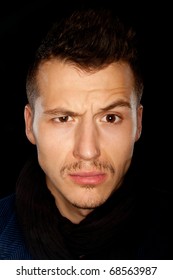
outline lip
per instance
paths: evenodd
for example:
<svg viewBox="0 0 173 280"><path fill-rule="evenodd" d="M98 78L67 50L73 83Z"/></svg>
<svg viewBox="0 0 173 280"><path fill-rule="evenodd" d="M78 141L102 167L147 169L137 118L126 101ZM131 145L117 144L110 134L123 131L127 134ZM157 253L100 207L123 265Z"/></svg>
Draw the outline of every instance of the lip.
<svg viewBox="0 0 173 280"><path fill-rule="evenodd" d="M89 184L96 185L104 182L106 178L106 173L96 172L79 172L77 173L69 174L69 176L72 180L73 181L78 184Z"/></svg>

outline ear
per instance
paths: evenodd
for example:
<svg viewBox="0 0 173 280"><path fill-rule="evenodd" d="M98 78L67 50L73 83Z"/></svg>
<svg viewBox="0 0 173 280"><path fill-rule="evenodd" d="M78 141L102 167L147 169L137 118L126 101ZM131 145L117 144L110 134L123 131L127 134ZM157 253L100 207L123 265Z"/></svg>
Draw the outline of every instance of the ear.
<svg viewBox="0 0 173 280"><path fill-rule="evenodd" d="M142 122L143 110L143 106L140 104L137 109L137 129L136 134L135 141L139 141L138 140L140 137L142 130Z"/></svg>
<svg viewBox="0 0 173 280"><path fill-rule="evenodd" d="M25 132L28 139L32 144L36 144L35 139L33 131L33 119L34 115L32 110L29 104L27 104L24 109L24 113L25 127Z"/></svg>

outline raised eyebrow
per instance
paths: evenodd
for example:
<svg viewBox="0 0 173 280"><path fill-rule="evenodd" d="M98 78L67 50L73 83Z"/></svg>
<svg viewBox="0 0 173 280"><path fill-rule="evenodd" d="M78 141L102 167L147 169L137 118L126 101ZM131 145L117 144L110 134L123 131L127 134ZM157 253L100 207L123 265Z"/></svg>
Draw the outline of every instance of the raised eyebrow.
<svg viewBox="0 0 173 280"><path fill-rule="evenodd" d="M131 105L130 102L123 100L120 100L116 101L107 106L103 108L101 108L101 111L107 111L113 109L117 107L126 107L131 109Z"/></svg>
<svg viewBox="0 0 173 280"><path fill-rule="evenodd" d="M79 114L69 110L67 110L63 108L53 108L55 109L51 109L44 111L44 114L49 115L59 115L63 114L64 115L75 116L79 115Z"/></svg>
<svg viewBox="0 0 173 280"><path fill-rule="evenodd" d="M49 115L59 115L63 114L64 115L75 116L79 116L80 114L66 109L64 108L59 107L59 108L50 109L45 111L44 110L44 114ZM100 109L102 111L107 111L113 109L117 107L126 107L131 108L131 106L130 102L123 100L119 100L117 101L116 101L105 107Z"/></svg>

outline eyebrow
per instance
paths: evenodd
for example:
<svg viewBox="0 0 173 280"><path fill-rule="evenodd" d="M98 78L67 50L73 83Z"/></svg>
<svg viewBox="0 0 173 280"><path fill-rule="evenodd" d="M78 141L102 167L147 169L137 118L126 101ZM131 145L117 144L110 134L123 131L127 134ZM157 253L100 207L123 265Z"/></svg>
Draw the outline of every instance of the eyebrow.
<svg viewBox="0 0 173 280"><path fill-rule="evenodd" d="M44 114L51 115L57 115L61 114L73 116L78 116L79 114L69 110L64 109L66 108L60 107L58 107L56 108L44 111Z"/></svg>
<svg viewBox="0 0 173 280"><path fill-rule="evenodd" d="M44 114L51 115L56 115L61 114L73 116L80 116L80 114L66 109L62 107L58 107L56 108L44 111ZM130 102L123 100L118 100L114 102L105 107L100 109L102 111L107 111L113 109L117 107L126 107L131 109L131 106Z"/></svg>
<svg viewBox="0 0 173 280"><path fill-rule="evenodd" d="M130 102L123 100L118 100L114 102L107 106L103 108L101 108L101 111L107 111L113 109L117 107L126 107L131 109L131 105Z"/></svg>

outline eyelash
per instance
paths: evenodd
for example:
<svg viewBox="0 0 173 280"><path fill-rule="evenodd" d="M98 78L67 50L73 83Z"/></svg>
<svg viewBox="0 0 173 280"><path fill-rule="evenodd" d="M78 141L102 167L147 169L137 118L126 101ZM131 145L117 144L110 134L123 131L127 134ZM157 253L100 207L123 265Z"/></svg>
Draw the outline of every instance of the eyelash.
<svg viewBox="0 0 173 280"><path fill-rule="evenodd" d="M55 121L59 123L64 123L69 122L68 119L66 122L66 118L71 118L70 122L71 121L73 120L73 118L67 115L65 115L63 116L57 117L53 119ZM62 121L59 120L62 119ZM65 119L65 120L64 121L64 119Z"/></svg>
<svg viewBox="0 0 173 280"><path fill-rule="evenodd" d="M105 120L104 122L110 123L114 124L112 123L118 123L121 119L118 115L114 114L109 114L105 115L102 119L102 120L108 118L113 118L111 117L116 118L112 121L107 121Z"/></svg>
<svg viewBox="0 0 173 280"><path fill-rule="evenodd" d="M121 120L120 116L117 115L112 113L113 114L107 114L103 117L101 119L102 122L113 123L111 124L116 123L117 123ZM71 116L65 115L63 116L57 117L53 119L55 122L62 123L67 123L73 121L73 118ZM106 118L110 118L110 121L107 121ZM112 120L114 121L112 121L111 118L116 118ZM69 119L70 117L70 121Z"/></svg>

